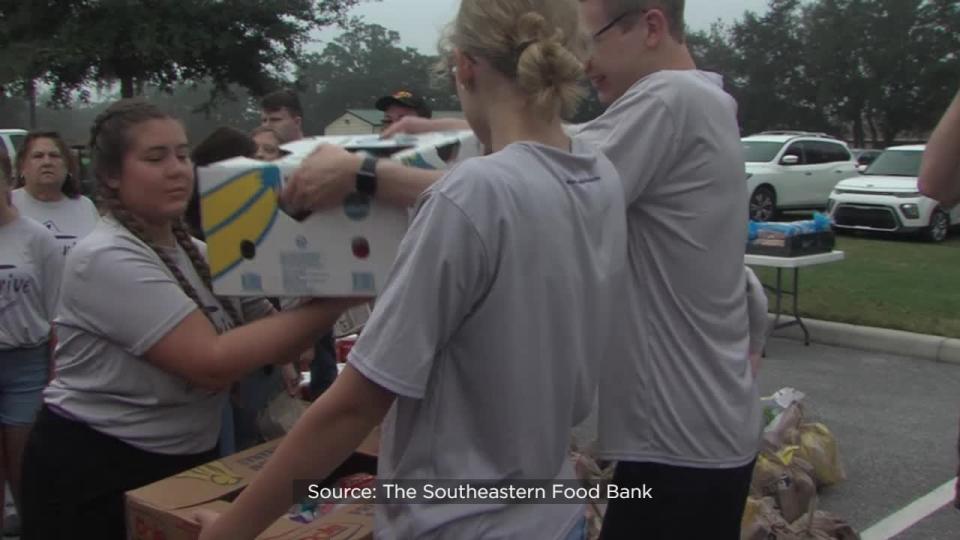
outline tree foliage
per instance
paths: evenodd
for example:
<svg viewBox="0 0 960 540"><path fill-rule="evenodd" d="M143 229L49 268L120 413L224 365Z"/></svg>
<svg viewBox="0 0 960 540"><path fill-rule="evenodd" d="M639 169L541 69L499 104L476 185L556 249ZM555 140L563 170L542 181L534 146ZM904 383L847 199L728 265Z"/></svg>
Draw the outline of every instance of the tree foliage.
<svg viewBox="0 0 960 540"><path fill-rule="evenodd" d="M690 35L690 48L702 66L724 74L730 91L739 100L742 129L747 133L768 129L800 129L831 132L863 145L868 138L877 146L891 145L898 137L921 138L934 125L956 91L960 76L960 3L955 0L770 0L764 15L748 13L729 27L715 26L709 31Z"/></svg>
<svg viewBox="0 0 960 540"><path fill-rule="evenodd" d="M322 53L309 55L299 63L297 82L303 92L301 99L309 129L317 132L349 108L371 109L378 98L400 90L407 90L426 99L434 110L459 110L459 102L449 81L435 74L438 57L422 54L414 48L400 46L400 35L379 25L365 23L359 20L350 20L345 32L326 46Z"/></svg>
<svg viewBox="0 0 960 540"><path fill-rule="evenodd" d="M257 0L193 0L182 2L147 0L0 0L0 64L5 67L0 73L0 84L25 83L39 79L51 86L53 102L66 103L78 92L84 97L91 86L119 80L123 97L141 93L148 86L167 90L183 82L210 80L214 92L225 92L232 83L259 94L271 89L295 61L301 57L311 31L344 21L347 10L360 0L276 0L268 2Z"/></svg>

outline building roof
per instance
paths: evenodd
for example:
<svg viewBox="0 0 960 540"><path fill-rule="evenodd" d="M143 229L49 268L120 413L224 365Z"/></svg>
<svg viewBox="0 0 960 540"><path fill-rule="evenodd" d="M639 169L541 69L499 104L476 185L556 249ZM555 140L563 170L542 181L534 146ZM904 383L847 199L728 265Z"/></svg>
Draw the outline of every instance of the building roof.
<svg viewBox="0 0 960 540"><path fill-rule="evenodd" d="M345 112L353 115L374 126L378 126L381 124L384 112L374 109L349 109Z"/></svg>
<svg viewBox="0 0 960 540"><path fill-rule="evenodd" d="M384 113L376 109L347 109L346 113L350 114L373 126L381 126ZM463 113L460 111L449 111L444 110L433 112L433 118L463 118Z"/></svg>

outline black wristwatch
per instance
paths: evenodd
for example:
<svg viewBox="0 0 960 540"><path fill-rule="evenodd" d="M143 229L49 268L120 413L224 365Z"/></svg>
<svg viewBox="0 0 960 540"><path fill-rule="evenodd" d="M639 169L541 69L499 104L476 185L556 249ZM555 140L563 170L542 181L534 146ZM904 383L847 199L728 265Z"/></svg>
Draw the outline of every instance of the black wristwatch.
<svg viewBox="0 0 960 540"><path fill-rule="evenodd" d="M367 196L372 197L376 194L377 182L376 170L377 158L368 155L364 157L362 164L356 176L356 191Z"/></svg>

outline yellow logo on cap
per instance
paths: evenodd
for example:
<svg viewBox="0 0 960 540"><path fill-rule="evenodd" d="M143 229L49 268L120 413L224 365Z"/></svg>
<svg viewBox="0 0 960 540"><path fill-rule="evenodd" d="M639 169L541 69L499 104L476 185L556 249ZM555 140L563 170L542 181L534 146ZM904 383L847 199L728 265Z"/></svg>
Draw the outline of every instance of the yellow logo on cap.
<svg viewBox="0 0 960 540"><path fill-rule="evenodd" d="M410 92L406 91L398 91L392 96L395 98L399 99L412 98L413 96L414 95Z"/></svg>

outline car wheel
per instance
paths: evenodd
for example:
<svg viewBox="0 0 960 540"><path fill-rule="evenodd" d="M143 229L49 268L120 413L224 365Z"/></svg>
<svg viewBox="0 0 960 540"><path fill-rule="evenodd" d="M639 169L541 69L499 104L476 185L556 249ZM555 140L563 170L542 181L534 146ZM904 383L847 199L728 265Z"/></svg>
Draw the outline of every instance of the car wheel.
<svg viewBox="0 0 960 540"><path fill-rule="evenodd" d="M946 239L949 229L949 218L943 210L939 209L935 209L931 216L929 225L925 230L925 235L928 240L934 242L941 242Z"/></svg>
<svg viewBox="0 0 960 540"><path fill-rule="evenodd" d="M765 186L757 188L750 197L749 204L749 218L755 221L769 221L775 218L777 213L776 208L776 196L773 190Z"/></svg>

